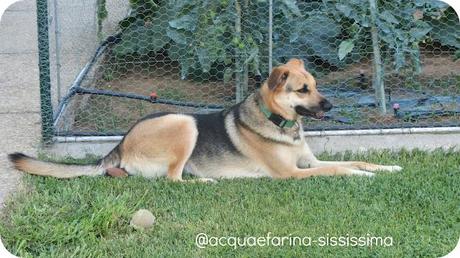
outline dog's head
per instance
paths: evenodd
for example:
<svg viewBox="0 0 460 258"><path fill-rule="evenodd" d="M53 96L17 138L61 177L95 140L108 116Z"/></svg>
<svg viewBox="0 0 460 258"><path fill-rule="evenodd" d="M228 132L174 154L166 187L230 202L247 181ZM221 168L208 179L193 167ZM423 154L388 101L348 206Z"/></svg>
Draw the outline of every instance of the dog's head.
<svg viewBox="0 0 460 258"><path fill-rule="evenodd" d="M332 108L332 104L324 97L319 93L316 87L316 82L313 76L305 70L303 61L298 59L292 59L283 65L274 68L271 73L267 81L263 86L261 91L264 102L272 112L277 113L287 119L295 119L298 115L319 118L323 116L324 112L328 111Z"/></svg>

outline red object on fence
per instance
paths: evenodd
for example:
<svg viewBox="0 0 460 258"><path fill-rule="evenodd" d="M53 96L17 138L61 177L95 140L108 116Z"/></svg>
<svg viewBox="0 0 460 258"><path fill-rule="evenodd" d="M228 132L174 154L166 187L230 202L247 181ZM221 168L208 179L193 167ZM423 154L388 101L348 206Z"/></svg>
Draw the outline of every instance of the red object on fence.
<svg viewBox="0 0 460 258"><path fill-rule="evenodd" d="M158 97L157 93L154 91L149 94L151 101L155 101Z"/></svg>

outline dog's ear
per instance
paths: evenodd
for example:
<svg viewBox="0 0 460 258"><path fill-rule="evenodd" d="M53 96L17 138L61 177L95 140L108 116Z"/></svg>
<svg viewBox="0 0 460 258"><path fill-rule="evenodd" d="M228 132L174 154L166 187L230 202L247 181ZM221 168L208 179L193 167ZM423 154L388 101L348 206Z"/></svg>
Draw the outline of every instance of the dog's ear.
<svg viewBox="0 0 460 258"><path fill-rule="evenodd" d="M299 67L304 69L304 62L300 59L293 58L289 60L286 64L287 65L289 65Z"/></svg>
<svg viewBox="0 0 460 258"><path fill-rule="evenodd" d="M279 87L285 84L289 75L289 71L287 68L283 67L277 67L273 69L268 79L267 83L270 90L274 90Z"/></svg>

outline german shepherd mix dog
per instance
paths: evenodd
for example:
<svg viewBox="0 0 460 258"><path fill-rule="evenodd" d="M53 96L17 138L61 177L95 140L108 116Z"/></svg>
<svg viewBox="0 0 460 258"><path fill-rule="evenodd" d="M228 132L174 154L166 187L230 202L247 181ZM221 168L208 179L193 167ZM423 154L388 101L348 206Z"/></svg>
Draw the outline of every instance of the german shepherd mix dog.
<svg viewBox="0 0 460 258"><path fill-rule="evenodd" d="M303 60L293 59L285 64L273 69L268 79L259 90L249 96L242 102L224 111L208 114L192 114L160 113L148 115L135 124L119 144L97 164L81 166L60 164L40 161L19 153L10 154L9 158L17 169L36 175L68 178L81 176L118 175L122 174L137 175L149 178L164 176L174 181L183 181L182 176L184 170L200 178L192 181L212 181L217 178L258 177L287 178L304 178L313 176L351 175L372 176L374 171L401 171L401 166L386 166L354 161L339 162L333 161L320 161L312 153L304 137L301 120L302 116L320 117L332 108L332 104L317 91L314 77L305 70Z"/></svg>

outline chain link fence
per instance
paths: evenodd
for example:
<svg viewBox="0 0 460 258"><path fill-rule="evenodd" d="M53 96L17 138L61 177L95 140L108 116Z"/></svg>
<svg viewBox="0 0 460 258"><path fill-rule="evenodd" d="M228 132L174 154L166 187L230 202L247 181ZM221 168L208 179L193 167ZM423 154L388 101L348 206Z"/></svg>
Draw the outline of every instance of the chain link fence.
<svg viewBox="0 0 460 258"><path fill-rule="evenodd" d="M197 112L209 112L228 107L240 101L260 86L268 76L271 68L292 58L303 58L307 70L316 77L319 90L336 106L320 121L306 118L305 127L309 130L421 127L460 126L460 31L459 18L453 9L443 2L430 0L303 0L221 0L217 1L197 0L86 0L82 1L60 0L37 0L38 7L40 53L45 62L41 63L42 77L42 112L47 122L44 126L44 135L121 135L142 116L156 111ZM46 99L49 93L51 100Z"/></svg>

